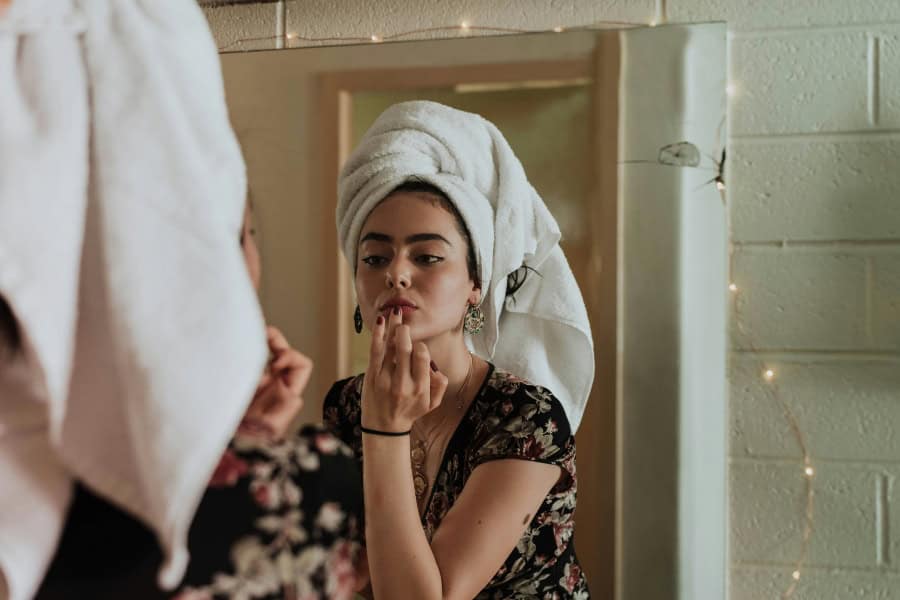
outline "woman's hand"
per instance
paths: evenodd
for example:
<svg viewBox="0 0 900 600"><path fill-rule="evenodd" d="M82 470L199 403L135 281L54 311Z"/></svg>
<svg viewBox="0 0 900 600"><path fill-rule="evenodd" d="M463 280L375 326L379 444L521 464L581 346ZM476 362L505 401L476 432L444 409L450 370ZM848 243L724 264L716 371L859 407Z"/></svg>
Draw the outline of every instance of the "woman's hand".
<svg viewBox="0 0 900 600"><path fill-rule="evenodd" d="M409 326L402 324L402 312L394 310L386 320L379 316L373 331L369 362L364 381L361 422L364 427L393 432L408 431L416 419L439 407L448 383L448 378L438 371L431 359L427 346L421 342L412 344Z"/></svg>
<svg viewBox="0 0 900 600"><path fill-rule="evenodd" d="M282 333L275 327L267 326L267 340L272 357L262 377L249 407L239 428L239 433L251 435L262 435L276 439L284 438L291 423L303 406L302 394L309 380L313 367L312 360L291 347Z"/></svg>

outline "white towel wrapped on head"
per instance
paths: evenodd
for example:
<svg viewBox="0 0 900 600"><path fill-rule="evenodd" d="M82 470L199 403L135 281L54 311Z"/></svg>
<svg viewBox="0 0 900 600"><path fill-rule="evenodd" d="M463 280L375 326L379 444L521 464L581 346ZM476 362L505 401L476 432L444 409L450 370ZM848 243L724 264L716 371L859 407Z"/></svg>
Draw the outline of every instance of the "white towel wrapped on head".
<svg viewBox="0 0 900 600"><path fill-rule="evenodd" d="M483 293L481 307L485 315L485 329L467 340L476 354L500 367L551 390L562 402L574 433L579 425L592 384L594 372L593 346L586 309L574 277L559 244L560 232L556 221L527 179L524 169L498 128L480 116L428 101L411 101L392 106L377 119L345 164L338 183L337 230L344 253L355 271L359 235L370 212L396 187L413 178L432 184L447 195L461 215L474 243ZM532 268L523 286L511 297L506 296L508 275L524 266Z"/></svg>

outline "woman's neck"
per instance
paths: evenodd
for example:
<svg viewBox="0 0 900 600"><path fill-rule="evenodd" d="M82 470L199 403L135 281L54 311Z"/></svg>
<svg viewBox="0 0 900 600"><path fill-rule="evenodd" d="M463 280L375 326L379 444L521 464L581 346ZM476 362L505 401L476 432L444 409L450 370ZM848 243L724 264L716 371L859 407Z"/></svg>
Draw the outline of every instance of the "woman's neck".
<svg viewBox="0 0 900 600"><path fill-rule="evenodd" d="M451 332L451 335L442 336L428 340L423 340L428 347L432 359L440 372L448 378L448 385L440 407L432 412L443 413L448 410L457 411L458 398L465 402L468 394L473 386L474 372L477 366L476 362L466 346L461 332ZM468 389L462 390L464 384Z"/></svg>
<svg viewBox="0 0 900 600"><path fill-rule="evenodd" d="M438 370L448 378L448 392L454 392L462 383L470 367L471 359L467 348L461 334L457 335L447 335L422 341L428 348L431 358Z"/></svg>

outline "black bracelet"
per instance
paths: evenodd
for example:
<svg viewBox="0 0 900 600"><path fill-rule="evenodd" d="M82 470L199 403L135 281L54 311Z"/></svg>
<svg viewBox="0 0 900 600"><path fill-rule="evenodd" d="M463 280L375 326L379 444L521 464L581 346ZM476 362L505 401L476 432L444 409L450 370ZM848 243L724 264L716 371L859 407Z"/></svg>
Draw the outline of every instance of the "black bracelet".
<svg viewBox="0 0 900 600"><path fill-rule="evenodd" d="M360 426L361 431L364 433L383 436L395 437L409 435L411 432L411 430L400 432L394 432L384 431L373 429L368 428Z"/></svg>

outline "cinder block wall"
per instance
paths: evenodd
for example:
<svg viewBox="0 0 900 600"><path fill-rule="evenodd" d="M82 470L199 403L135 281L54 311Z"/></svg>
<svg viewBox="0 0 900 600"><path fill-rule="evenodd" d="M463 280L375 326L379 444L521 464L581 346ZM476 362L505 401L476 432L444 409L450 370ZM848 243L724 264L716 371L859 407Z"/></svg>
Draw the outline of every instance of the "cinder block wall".
<svg viewBox="0 0 900 600"><path fill-rule="evenodd" d="M774 370L781 396L794 409L817 467L815 535L796 598L811 600L880 599L900 598L900 394L900 3L896 0L521 0L514 2L471 0L302 0L266 4L205 9L221 47L247 37L267 38L234 46L243 49L276 48L275 37L288 32L311 37L384 35L411 29L458 23L541 29L606 21L665 22L728 21L731 84L728 189L735 253L733 278L738 287L732 337L730 496L731 600L780 598L799 555L805 497L796 444L783 415L765 392L760 363Z"/></svg>

